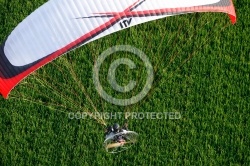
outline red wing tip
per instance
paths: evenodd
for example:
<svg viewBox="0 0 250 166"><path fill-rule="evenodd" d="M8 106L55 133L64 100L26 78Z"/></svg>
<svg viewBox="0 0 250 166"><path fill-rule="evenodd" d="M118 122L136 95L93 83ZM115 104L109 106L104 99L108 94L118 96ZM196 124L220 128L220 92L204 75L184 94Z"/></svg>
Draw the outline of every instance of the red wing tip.
<svg viewBox="0 0 250 166"><path fill-rule="evenodd" d="M229 14L229 16L231 20L232 24L235 24L237 20L236 16L234 15Z"/></svg>
<svg viewBox="0 0 250 166"><path fill-rule="evenodd" d="M4 99L8 99L9 93L11 92L2 91L0 88L0 93Z"/></svg>
<svg viewBox="0 0 250 166"><path fill-rule="evenodd" d="M4 99L8 99L9 94L7 93L1 93Z"/></svg>

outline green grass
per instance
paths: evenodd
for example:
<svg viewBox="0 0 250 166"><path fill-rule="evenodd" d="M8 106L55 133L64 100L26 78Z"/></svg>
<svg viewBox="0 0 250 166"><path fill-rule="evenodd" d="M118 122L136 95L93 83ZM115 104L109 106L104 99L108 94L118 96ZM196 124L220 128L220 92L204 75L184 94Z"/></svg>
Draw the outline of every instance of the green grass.
<svg viewBox="0 0 250 166"><path fill-rule="evenodd" d="M250 165L250 159L250 126L249 114L250 106L250 49L249 45L250 23L248 0L234 1L238 18L236 25L231 25L226 14L218 13L200 13L177 16L151 22L130 28L110 35L88 44L69 53L40 69L26 79L11 92L10 99L6 100L0 97L0 165L141 165ZM131 106L123 107L113 105L102 99L95 89L92 78L92 70L95 61L100 54L108 48L117 45L131 45L143 51L148 57L154 67L155 79L152 88L147 96L140 102ZM180 112L182 116L180 120L129 119L129 128L140 134L140 141L131 149L114 155L106 153L103 147L104 123L109 124L116 122L123 123L124 118L118 120L112 119L103 121L89 118L78 120L72 120L67 117L69 112L91 112ZM0 0L0 41L2 42L23 19L38 7L43 4L45 0L28 1L20 0ZM120 53L107 59L102 69L102 76L106 74L110 63L120 57L127 57L135 61L140 70L132 71L125 67L120 67L117 73L118 83L126 85L130 79L137 80L141 86L145 81L145 71L139 59L129 54ZM119 98L129 97L135 94L141 89L139 85L132 93L122 94L113 91L105 77L100 80L107 92ZM76 74L77 81L72 76L72 72Z"/></svg>

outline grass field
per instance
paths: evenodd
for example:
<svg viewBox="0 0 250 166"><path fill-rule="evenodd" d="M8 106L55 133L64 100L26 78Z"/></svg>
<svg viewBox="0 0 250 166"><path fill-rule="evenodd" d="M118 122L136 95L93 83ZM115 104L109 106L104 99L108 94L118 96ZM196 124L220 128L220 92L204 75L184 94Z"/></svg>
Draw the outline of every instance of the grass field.
<svg viewBox="0 0 250 166"><path fill-rule="evenodd" d="M234 1L238 19L236 25L231 25L228 16L222 13L197 13L171 17L136 26L107 36L77 49L61 57L32 74L13 90L8 101L0 97L0 165L146 165L250 165L250 74L250 37L250 8L248 0ZM97 58L104 50L116 45L131 45L143 51L149 59L154 69L154 79L153 86L147 96L139 102L133 105L124 107L111 104L100 97L95 88L92 77L92 69ZM70 119L67 114L79 112L85 113L104 112L121 112L125 113L134 112L177 112L181 114L181 119L138 119L129 117L129 128L140 135L137 144L130 149L121 153L113 154L106 153L103 147L105 125L116 122L121 123L125 122L125 117L118 119L102 119L98 118ZM128 98L138 93L145 82L146 72L140 59L128 53L118 53L108 58L102 68L101 77L101 83L107 92L118 98ZM47 1L43 0L0 0L0 42L2 43L15 27L27 16L38 7ZM110 63L121 57L125 57L134 60L139 70L131 70L124 65L117 72L117 79L120 85L125 85L132 79L136 80L139 86L131 93L122 94L114 91L106 79L107 74Z"/></svg>

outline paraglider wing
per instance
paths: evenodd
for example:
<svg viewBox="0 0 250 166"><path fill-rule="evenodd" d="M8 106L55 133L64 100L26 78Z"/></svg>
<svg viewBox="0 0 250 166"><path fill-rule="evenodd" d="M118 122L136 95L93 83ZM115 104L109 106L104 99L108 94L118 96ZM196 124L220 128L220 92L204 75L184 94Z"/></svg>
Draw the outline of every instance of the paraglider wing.
<svg viewBox="0 0 250 166"><path fill-rule="evenodd" d="M31 73L47 63L77 47L88 43L102 37L123 29L139 24L153 20L175 15L196 12L221 12L228 13L233 23L236 21L236 17L234 7L231 0L208 0L204 1L190 0L177 0L173 1L163 0L118 0L114 1L108 0L96 0L92 1L84 0L50 0L35 11L20 23L11 33L0 47L0 92L6 99L12 89L22 80Z"/></svg>

